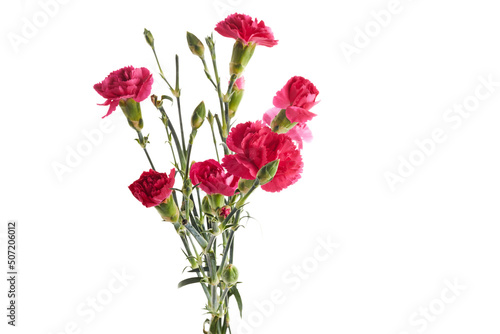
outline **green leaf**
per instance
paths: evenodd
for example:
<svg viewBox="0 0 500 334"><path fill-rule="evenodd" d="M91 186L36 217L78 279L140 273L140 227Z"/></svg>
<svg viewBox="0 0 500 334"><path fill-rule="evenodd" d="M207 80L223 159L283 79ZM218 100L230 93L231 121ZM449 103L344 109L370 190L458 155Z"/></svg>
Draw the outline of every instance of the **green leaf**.
<svg viewBox="0 0 500 334"><path fill-rule="evenodd" d="M202 277L194 277L186 279L178 283L178 288L180 288L187 285L195 283L199 283L204 278Z"/></svg>
<svg viewBox="0 0 500 334"><path fill-rule="evenodd" d="M161 97L161 101L162 100L166 99L172 102L173 104L173 98L169 96L165 95L162 95Z"/></svg>
<svg viewBox="0 0 500 334"><path fill-rule="evenodd" d="M209 333L212 334L212 333L215 334L217 333L217 327L219 318L216 316L211 319L211 324L209 329Z"/></svg>
<svg viewBox="0 0 500 334"><path fill-rule="evenodd" d="M235 284L229 291L229 296L234 295L235 298L237 302L240 313L240 317L242 318L242 312L243 306L241 297L237 288Z"/></svg>

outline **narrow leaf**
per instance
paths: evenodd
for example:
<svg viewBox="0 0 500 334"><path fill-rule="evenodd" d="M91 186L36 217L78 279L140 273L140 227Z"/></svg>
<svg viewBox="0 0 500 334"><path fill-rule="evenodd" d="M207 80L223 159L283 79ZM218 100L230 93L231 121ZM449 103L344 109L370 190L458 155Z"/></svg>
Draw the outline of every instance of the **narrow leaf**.
<svg viewBox="0 0 500 334"><path fill-rule="evenodd" d="M243 306L241 297L237 288L235 284L230 290L230 296L233 294L237 302L240 313L240 317L242 318L242 312Z"/></svg>
<svg viewBox="0 0 500 334"><path fill-rule="evenodd" d="M178 288L180 288L187 285L195 283L199 283L202 279L204 277L194 277L186 279L178 283Z"/></svg>

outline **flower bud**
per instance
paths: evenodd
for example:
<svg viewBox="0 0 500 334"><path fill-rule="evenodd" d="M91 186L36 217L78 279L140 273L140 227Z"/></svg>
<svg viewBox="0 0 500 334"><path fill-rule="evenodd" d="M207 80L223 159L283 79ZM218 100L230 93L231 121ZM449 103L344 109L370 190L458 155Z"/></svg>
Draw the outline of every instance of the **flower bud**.
<svg viewBox="0 0 500 334"><path fill-rule="evenodd" d="M194 130L196 130L200 128L204 121L206 115L206 111L204 102L202 101L195 109L192 115L191 121L191 125Z"/></svg>
<svg viewBox="0 0 500 334"><path fill-rule="evenodd" d="M240 77L252 56L255 50L256 44L252 42L245 44L242 40L238 39L235 43L233 47L233 51L231 60L230 65L230 75L236 74L238 78Z"/></svg>
<svg viewBox="0 0 500 334"><path fill-rule="evenodd" d="M149 30L145 29L144 30L144 35L147 42L150 47L154 48L154 39L152 34Z"/></svg>
<svg viewBox="0 0 500 334"><path fill-rule="evenodd" d="M228 264L224 269L222 273L221 278L223 282L230 286L234 285L238 280L239 274L239 273L237 269L234 265L230 264Z"/></svg>
<svg viewBox="0 0 500 334"><path fill-rule="evenodd" d="M263 185L271 181L274 177L278 169L279 164L280 160L278 159L277 159L265 165L258 171L257 176L258 181L259 179L260 185Z"/></svg>
<svg viewBox="0 0 500 334"><path fill-rule="evenodd" d="M126 99L122 99L119 101L119 105L126 117L130 126L137 131L141 131L143 127L143 121L141 111L140 104L131 98Z"/></svg>
<svg viewBox="0 0 500 334"><path fill-rule="evenodd" d="M164 221L172 222L173 223L178 221L179 217L179 211L176 205L172 195L171 195L161 203L155 207L158 212Z"/></svg>
<svg viewBox="0 0 500 334"><path fill-rule="evenodd" d="M240 179L238 183L238 187L239 191L243 194L245 194L250 190L254 183L254 180L249 180L241 178Z"/></svg>
<svg viewBox="0 0 500 334"><path fill-rule="evenodd" d="M229 104L229 110L228 110L230 119L231 118L233 118L238 108L244 93L244 77L242 76L238 79L237 79L233 86L233 92L230 99Z"/></svg>
<svg viewBox="0 0 500 334"><path fill-rule="evenodd" d="M211 126L213 126L214 118L213 114L209 111L211 110L209 110L207 118L207 120Z"/></svg>
<svg viewBox="0 0 500 334"><path fill-rule="evenodd" d="M270 126L273 132L278 133L280 134L285 133L292 129L297 123L295 121L294 123L290 122L288 118L286 116L286 110L282 109L275 117L271 122Z"/></svg>
<svg viewBox="0 0 500 334"><path fill-rule="evenodd" d="M230 207L226 205L226 206L221 207L218 211L219 217L223 219L227 218L231 211L231 207Z"/></svg>
<svg viewBox="0 0 500 334"><path fill-rule="evenodd" d="M205 196L202 201L202 210L205 214L214 215L215 213L213 209L211 207L210 202L208 196Z"/></svg>
<svg viewBox="0 0 500 334"><path fill-rule="evenodd" d="M205 49L203 43L193 34L189 32L186 32L187 43L188 43L189 48L193 54L201 58L203 58Z"/></svg>

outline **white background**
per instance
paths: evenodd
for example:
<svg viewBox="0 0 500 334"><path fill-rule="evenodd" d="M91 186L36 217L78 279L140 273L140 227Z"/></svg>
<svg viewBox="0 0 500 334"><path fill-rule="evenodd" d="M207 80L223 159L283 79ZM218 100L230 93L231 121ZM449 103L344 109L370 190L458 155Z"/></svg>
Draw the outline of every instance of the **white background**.
<svg viewBox="0 0 500 334"><path fill-rule="evenodd" d="M399 10L379 32L371 12L385 10L391 1L299 1L219 0L227 7L219 10L215 1L62 1L45 23L41 0L3 1L0 9L2 74L0 110L2 265L5 269L5 226L8 219L17 219L20 225L18 327L6 326L6 280L0 284L2 333L201 333L203 292L194 285L177 290L177 282L186 277L180 242L171 226L136 201L126 187L149 166L120 110L109 116L111 130L60 180L53 169L54 163L65 164L69 153L87 140L83 132L98 130L107 108L95 105L104 101L91 87L113 70L129 65L149 67L155 75L154 94L169 93L159 78L151 50L141 35L145 26L153 32L164 70L173 82L175 53L180 54L182 99L186 120L201 99L215 112L218 107L216 97L202 71L201 62L189 52L185 40L186 29L203 39L224 16L236 10L264 20L280 43L273 48L258 47L246 71L247 91L236 121L257 120L272 104L272 97L292 75L303 75L318 86L321 103L311 110L319 115L309 124L316 138L303 149L305 168L300 182L279 194L259 193L251 198L251 220L237 233L235 263L239 267L245 320L240 322L234 303L232 317L234 332L255 333L499 333L500 289L499 253L499 129L500 86L458 125L443 118L449 108L473 97L482 77L500 81L499 19L496 2L489 0L459 1L401 0ZM146 133L151 133L149 149L158 170L169 170L171 158L157 111L146 100L142 105ZM392 191L386 179L386 172L398 173L400 156L407 160L418 148L415 141L428 139L438 127L447 137ZM104 297L115 270L133 276L121 292L112 294L105 307L91 319L76 310L88 310L87 298ZM222 81L228 80L227 65L233 41L215 34ZM199 133L193 159L200 160L214 156L208 126ZM352 44L365 27L372 28L370 41L348 60L341 50L342 43ZM43 25L16 48L8 37L21 36L25 20ZM341 245L333 253L314 258L315 250L330 238ZM447 290L446 280L463 286L458 296ZM281 303L269 306L270 296L281 291ZM294 266L310 272L300 277L291 271ZM430 308L428 320L418 313ZM166 110L175 116L175 109L169 106Z"/></svg>

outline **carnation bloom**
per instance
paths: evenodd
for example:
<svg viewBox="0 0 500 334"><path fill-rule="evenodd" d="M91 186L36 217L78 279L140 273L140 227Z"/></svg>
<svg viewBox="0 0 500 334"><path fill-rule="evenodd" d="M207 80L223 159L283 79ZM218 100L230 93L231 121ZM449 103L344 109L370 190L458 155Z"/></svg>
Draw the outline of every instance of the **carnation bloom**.
<svg viewBox="0 0 500 334"><path fill-rule="evenodd" d="M239 178L231 174L225 172L223 167L216 161L212 159L208 160L194 163L191 167L190 173L190 177L193 184L198 184L203 191L209 195L216 194L221 194L225 196L233 196L238 184Z"/></svg>
<svg viewBox="0 0 500 334"><path fill-rule="evenodd" d="M220 22L216 25L215 29L221 36L242 40L246 44L251 42L260 45L270 47L277 45L278 41L274 39L274 36L270 28L266 26L263 21L253 20L249 15L235 13L228 16L225 20Z"/></svg>
<svg viewBox="0 0 500 334"><path fill-rule="evenodd" d="M309 111L313 106L317 104L316 99L319 92L315 86L308 80L299 76L294 76L289 80L281 90L277 92L273 100L273 105L278 108L286 110L286 116L290 122L304 123L312 119L312 118L317 115Z"/></svg>
<svg viewBox="0 0 500 334"><path fill-rule="evenodd" d="M105 103L99 105L109 106L108 112L103 118L111 114L119 104L120 100L134 99L137 102L141 102L149 96L153 82L153 77L149 70L143 67L139 68L129 66L112 72L100 83L95 84L94 88L100 95L106 99Z"/></svg>
<svg viewBox="0 0 500 334"><path fill-rule="evenodd" d="M169 175L157 172L151 169L142 173L139 179L133 182L129 187L134 197L138 199L143 205L149 208L160 204L166 200L171 195L175 180L175 169L172 168Z"/></svg>
<svg viewBox="0 0 500 334"><path fill-rule="evenodd" d="M298 144L299 149L303 149L303 140L307 142L311 141L313 137L311 131L305 123L298 123L290 130L286 134ZM277 115L280 111L280 108L272 108L266 112L263 116L263 120L266 124L270 126L272 121Z"/></svg>
<svg viewBox="0 0 500 334"><path fill-rule="evenodd" d="M279 166L274 178L266 184L262 185L262 189L269 192L277 192L282 190L293 184L299 179L303 166L302 158L299 151L290 137L285 134L279 134L272 132L270 128L266 126L260 121L243 123L238 125L232 129L227 139L227 146L236 154L226 155L223 159L223 165L228 172L241 178L251 180L255 179L260 168L276 159L280 159Z"/></svg>

